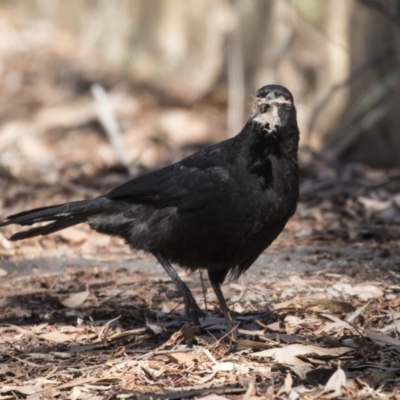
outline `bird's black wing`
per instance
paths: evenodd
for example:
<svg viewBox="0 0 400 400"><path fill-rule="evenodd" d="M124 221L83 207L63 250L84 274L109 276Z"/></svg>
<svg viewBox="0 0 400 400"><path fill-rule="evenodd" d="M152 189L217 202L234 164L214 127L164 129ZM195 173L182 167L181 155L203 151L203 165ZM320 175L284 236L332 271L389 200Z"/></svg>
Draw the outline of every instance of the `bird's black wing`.
<svg viewBox="0 0 400 400"><path fill-rule="evenodd" d="M229 181L230 175L228 169L223 166L210 163L202 163L196 166L196 162L181 162L144 175L134 179L114 189L105 196L111 200L116 201L122 201L134 204L145 204L154 206L156 208L173 207L177 207L179 212L183 212L201 208L218 198L224 190Z"/></svg>

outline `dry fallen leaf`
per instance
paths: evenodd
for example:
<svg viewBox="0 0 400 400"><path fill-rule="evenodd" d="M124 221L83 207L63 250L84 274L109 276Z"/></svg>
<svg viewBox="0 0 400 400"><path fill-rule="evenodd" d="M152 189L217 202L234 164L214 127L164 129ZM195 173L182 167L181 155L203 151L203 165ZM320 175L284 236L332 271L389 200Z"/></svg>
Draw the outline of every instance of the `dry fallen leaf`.
<svg viewBox="0 0 400 400"><path fill-rule="evenodd" d="M68 308L76 308L82 305L88 297L90 293L87 287L86 290L82 292L74 293L70 295L65 299L64 300L60 300L61 304Z"/></svg>
<svg viewBox="0 0 400 400"><path fill-rule="evenodd" d="M79 400L81 398L82 392L82 388L78 386L74 386L68 396L70 400Z"/></svg>
<svg viewBox="0 0 400 400"><path fill-rule="evenodd" d="M372 212L379 212L387 209L391 207L391 201L384 201L367 197L365 197L359 196L357 199L360 203L364 205L365 208Z"/></svg>
<svg viewBox="0 0 400 400"><path fill-rule="evenodd" d="M13 375L13 374L9 367L5 364L0 363L0 379L2 379L2 380L9 374Z"/></svg>
<svg viewBox="0 0 400 400"><path fill-rule="evenodd" d="M72 387L79 386L83 385L87 383L94 383L98 381L100 381L100 379L95 377L87 377L85 378L76 378L69 381L65 383L58 386L56 387L59 389L63 389Z"/></svg>
<svg viewBox="0 0 400 400"><path fill-rule="evenodd" d="M40 335L39 337L45 340L56 343L67 343L73 341L73 337L57 331L52 331L54 332L45 333Z"/></svg>
<svg viewBox="0 0 400 400"><path fill-rule="evenodd" d="M188 339L195 339L195 334L198 330L199 328L200 327L191 325L192 326L188 326L182 329L182 334L183 338Z"/></svg>
<svg viewBox="0 0 400 400"><path fill-rule="evenodd" d="M325 392L331 392L330 395L331 398L338 397L342 395L342 388L346 383L346 377L345 372L341 369L340 364L337 369L332 375L329 379L325 386L324 391Z"/></svg>
<svg viewBox="0 0 400 400"><path fill-rule="evenodd" d="M162 326L160 324L154 323L151 322L146 320L146 325L155 335L160 334L164 330Z"/></svg>
<svg viewBox="0 0 400 400"><path fill-rule="evenodd" d="M294 299L287 300L273 305L273 308L275 311L290 308L302 308L303 306L301 302L302 299L298 298L292 298Z"/></svg>
<svg viewBox="0 0 400 400"><path fill-rule="evenodd" d="M396 346L400 346L400 339L391 337L383 334L382 333L374 332L368 329L365 329L364 332L368 338L369 338L375 343L381 346L387 345Z"/></svg>
<svg viewBox="0 0 400 400"><path fill-rule="evenodd" d="M182 333L183 332L180 331L176 332L172 335L171 335L170 339L159 347L159 350L161 350L173 345L176 344L177 341L182 338Z"/></svg>
<svg viewBox="0 0 400 400"><path fill-rule="evenodd" d="M198 398L196 399L200 400L229 400L228 398L224 397L223 397L215 394L211 394L204 397Z"/></svg>
<svg viewBox="0 0 400 400"><path fill-rule="evenodd" d="M395 378L395 376L397 371L398 370L394 369L393 370L381 371L375 371L370 374L367 379L367 381L372 387L376 387L385 383L389 380Z"/></svg>
<svg viewBox="0 0 400 400"><path fill-rule="evenodd" d="M273 306L275 311L295 307L295 308L310 309L321 312L326 311L337 313L347 313L352 312L356 309L350 303L331 299L321 298L295 298L290 300L282 302Z"/></svg>
<svg viewBox="0 0 400 400"><path fill-rule="evenodd" d="M345 320L350 323L354 323L359 316L368 308L369 304L369 303L357 308L351 315L347 316L347 317Z"/></svg>
<svg viewBox="0 0 400 400"><path fill-rule="evenodd" d="M332 288L340 293L343 293L349 296L357 296L360 300L367 301L371 299L379 298L383 296L383 290L378 287L374 285L368 284L363 284L352 286L354 285L339 283L332 286Z"/></svg>
<svg viewBox="0 0 400 400"><path fill-rule="evenodd" d="M285 379L283 387L278 391L278 396L285 393L288 394L291 392L293 383L293 379L292 376L290 372L288 372Z"/></svg>
<svg viewBox="0 0 400 400"><path fill-rule="evenodd" d="M323 331L327 333L333 332L337 333L338 332L340 333L347 329L353 331L354 329L348 322L340 319L333 315L327 314L320 315L334 322L327 322L314 332L319 335Z"/></svg>
<svg viewBox="0 0 400 400"><path fill-rule="evenodd" d="M237 373L248 373L249 369L249 367L237 363L229 362L225 362L213 366L212 368L214 372L225 372L234 371Z"/></svg>
<svg viewBox="0 0 400 400"><path fill-rule="evenodd" d="M292 344L284 347L265 350L258 352L252 354L252 356L259 357L266 357L273 358L276 362L291 365L307 365L308 363L298 358L297 356L312 354L316 354L320 356L330 356L334 358L351 351L353 351L353 349L349 347L325 348L313 345Z"/></svg>
<svg viewBox="0 0 400 400"><path fill-rule="evenodd" d="M0 393L17 392L18 392L24 395L29 395L44 391L44 389L38 386L33 385L15 386L8 386L6 385L0 388Z"/></svg>
<svg viewBox="0 0 400 400"><path fill-rule="evenodd" d="M311 309L314 311L324 312L325 311L329 311L333 313L349 313L355 311L355 307L351 305L351 304L347 302L330 299L305 299L305 305L307 309Z"/></svg>
<svg viewBox="0 0 400 400"><path fill-rule="evenodd" d="M182 353L176 352L178 353L172 353L168 355L168 357L171 361L179 364L183 364L187 366L194 364L192 363L197 363L201 361L201 356L200 354L186 353Z"/></svg>
<svg viewBox="0 0 400 400"><path fill-rule="evenodd" d="M250 340L244 339L234 339L233 341L238 345L240 346L252 348L264 348L268 349L272 346L270 344L257 341Z"/></svg>

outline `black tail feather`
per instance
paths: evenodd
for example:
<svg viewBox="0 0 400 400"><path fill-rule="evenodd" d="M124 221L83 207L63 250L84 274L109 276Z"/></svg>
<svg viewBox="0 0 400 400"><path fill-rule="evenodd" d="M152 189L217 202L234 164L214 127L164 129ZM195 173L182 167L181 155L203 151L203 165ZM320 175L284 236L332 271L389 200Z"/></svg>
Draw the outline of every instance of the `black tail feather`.
<svg viewBox="0 0 400 400"><path fill-rule="evenodd" d="M41 235L45 235L59 231L71 226L84 222L86 220L83 218L73 218L69 220L65 220L55 221L44 226L37 227L24 231L18 232L12 235L8 240L15 241L20 240L37 236Z"/></svg>
<svg viewBox="0 0 400 400"><path fill-rule="evenodd" d="M1 222L0 226L15 224L24 226L47 221L54 221L46 225L30 229L26 231L18 232L11 236L10 240L14 241L41 235L46 235L63 229L86 221L88 217L101 212L104 201L104 198L96 198L91 200L77 201L54 206L44 207L34 209L15 214L7 217L5 221Z"/></svg>
<svg viewBox="0 0 400 400"><path fill-rule="evenodd" d="M21 212L7 217L7 219L0 224L0 226L3 226L11 224L26 225L31 225L38 222L49 221L53 221L70 218L74 216L93 213L93 207L96 203L95 199L93 200L71 202L53 206L43 207Z"/></svg>

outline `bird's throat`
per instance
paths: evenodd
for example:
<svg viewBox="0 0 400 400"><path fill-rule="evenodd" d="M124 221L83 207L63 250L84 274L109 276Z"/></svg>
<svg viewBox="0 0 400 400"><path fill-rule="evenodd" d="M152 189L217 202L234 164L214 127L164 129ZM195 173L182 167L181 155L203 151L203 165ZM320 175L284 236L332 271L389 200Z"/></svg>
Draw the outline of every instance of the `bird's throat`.
<svg viewBox="0 0 400 400"><path fill-rule="evenodd" d="M260 127L263 131L267 133L271 133L277 129L281 126L281 120L279 116L278 109L276 106L273 106L268 108L265 112L257 114L251 120Z"/></svg>

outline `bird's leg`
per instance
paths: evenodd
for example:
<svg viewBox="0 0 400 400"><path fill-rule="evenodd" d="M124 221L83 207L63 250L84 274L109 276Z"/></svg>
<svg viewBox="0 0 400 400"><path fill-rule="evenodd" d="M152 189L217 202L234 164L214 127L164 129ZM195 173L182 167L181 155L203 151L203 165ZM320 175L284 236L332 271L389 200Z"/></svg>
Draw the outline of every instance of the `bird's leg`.
<svg viewBox="0 0 400 400"><path fill-rule="evenodd" d="M200 270L200 277L203 293L204 302L205 306L205 313L207 314L208 311L207 304L206 289L204 284L203 275L203 270Z"/></svg>
<svg viewBox="0 0 400 400"><path fill-rule="evenodd" d="M214 282L210 278L210 282L213 289L216 295L221 308L221 310L226 319L228 323L228 330L232 332L234 339L237 335L236 334L236 327L232 318L232 316L229 308L223 295L220 285Z"/></svg>
<svg viewBox="0 0 400 400"><path fill-rule="evenodd" d="M176 286L183 297L184 302L185 306L185 313L186 317L192 321L196 325L200 325L199 320L200 316L204 318L204 314L197 304L191 292L185 283L181 280L179 276L168 260L160 254L155 254L155 256L159 262L168 274Z"/></svg>

